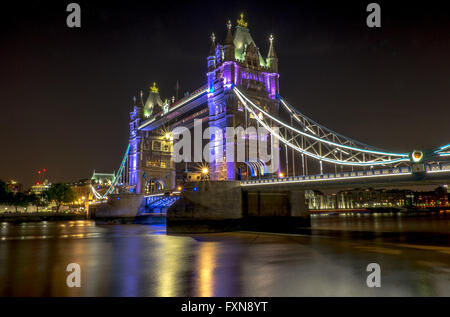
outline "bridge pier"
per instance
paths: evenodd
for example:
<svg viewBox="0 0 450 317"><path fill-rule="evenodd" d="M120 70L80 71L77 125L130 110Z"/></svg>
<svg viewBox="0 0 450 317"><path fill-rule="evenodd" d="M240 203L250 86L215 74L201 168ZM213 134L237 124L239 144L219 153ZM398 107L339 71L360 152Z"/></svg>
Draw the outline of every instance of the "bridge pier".
<svg viewBox="0 0 450 317"><path fill-rule="evenodd" d="M139 212L145 209L145 204L144 195L140 194L121 194L119 195L110 195L108 202L90 206L92 218L101 223L133 223L139 214Z"/></svg>
<svg viewBox="0 0 450 317"><path fill-rule="evenodd" d="M167 233L181 233L227 231L236 230L240 228L240 221L242 217L242 198L240 184L238 181L205 181L207 182L189 183L183 190L181 197L167 210Z"/></svg>
<svg viewBox="0 0 450 317"><path fill-rule="evenodd" d="M291 232L300 228L310 228L310 214L305 203L304 190L282 190L272 189L246 191L242 189L239 182L233 181L210 181L208 182L193 183L185 187L183 193L178 201L167 210L167 232L171 233L206 232L244 230L281 232Z"/></svg>
<svg viewBox="0 0 450 317"><path fill-rule="evenodd" d="M305 195L304 190L287 190L266 189L262 190L255 190L243 191L243 218L242 229L247 230L277 232L292 232L302 228L310 228L311 223L310 214L305 202Z"/></svg>

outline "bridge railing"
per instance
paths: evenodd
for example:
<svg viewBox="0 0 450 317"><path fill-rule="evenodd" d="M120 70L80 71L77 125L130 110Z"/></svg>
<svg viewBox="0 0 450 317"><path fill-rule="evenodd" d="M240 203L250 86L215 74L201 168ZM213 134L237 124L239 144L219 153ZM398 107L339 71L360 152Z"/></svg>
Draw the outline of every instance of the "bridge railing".
<svg viewBox="0 0 450 317"><path fill-rule="evenodd" d="M259 184L271 184L284 183L297 182L320 181L324 181L336 179L344 179L370 177L379 177L393 175L406 175L411 174L412 170L410 166L405 167L401 167L382 169L362 171L345 172L321 174L302 176L294 176L281 178L265 179L242 181L241 185L245 186ZM450 172L450 163L426 165L426 173L446 172Z"/></svg>
<svg viewBox="0 0 450 317"><path fill-rule="evenodd" d="M430 173L441 172L450 171L450 162L446 163L440 164L427 165L426 170L426 171Z"/></svg>
<svg viewBox="0 0 450 317"><path fill-rule="evenodd" d="M321 174L302 176L295 176L280 178L269 179L265 179L242 181L241 184L242 186L257 184L270 184L283 183L298 182L319 181L323 181L339 179L353 178L372 177L393 175L397 175L402 174L406 175L411 173L411 167L395 167L397 168L392 168L376 170L359 171L355 171Z"/></svg>

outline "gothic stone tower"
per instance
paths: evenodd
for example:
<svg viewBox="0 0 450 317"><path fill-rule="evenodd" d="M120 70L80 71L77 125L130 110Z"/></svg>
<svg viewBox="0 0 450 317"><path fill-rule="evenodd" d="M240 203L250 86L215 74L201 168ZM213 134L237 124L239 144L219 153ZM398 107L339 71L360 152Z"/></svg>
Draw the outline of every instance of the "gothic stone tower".
<svg viewBox="0 0 450 317"><path fill-rule="evenodd" d="M172 157L173 141L171 134L167 133L161 129L156 129L152 131L141 131L138 129L143 121L161 113L167 112L168 105L168 101L164 102L161 100L158 89L155 83L150 88L149 96L144 104L143 99L143 93L141 92L140 102L137 102L135 97L133 110L130 114L130 137L129 142L130 146L129 157L129 183L136 193L148 193L165 189L173 189L175 185L175 171Z"/></svg>
<svg viewBox="0 0 450 317"><path fill-rule="evenodd" d="M251 126L257 127L256 119L249 118L244 107L232 91L234 86L239 89L254 102L273 115L277 115L279 111L279 103L276 97L279 92L278 60L273 45L273 36L270 37L270 46L267 58L263 58L251 35L242 14L238 21L233 34L231 23L227 23L227 33L223 44L216 43L214 33L212 37L212 41L209 55L207 58L208 70L207 74L209 118L209 128L219 128L223 131L220 139L211 133L210 151L213 156L221 146L223 150L223 157L221 161L217 156L210 162L210 180L236 180L248 175L248 164L244 162L237 162L236 139L234 141L234 161L226 161L226 144L227 140L225 132L226 127L241 127L245 128ZM272 148L272 155L279 155L279 147Z"/></svg>

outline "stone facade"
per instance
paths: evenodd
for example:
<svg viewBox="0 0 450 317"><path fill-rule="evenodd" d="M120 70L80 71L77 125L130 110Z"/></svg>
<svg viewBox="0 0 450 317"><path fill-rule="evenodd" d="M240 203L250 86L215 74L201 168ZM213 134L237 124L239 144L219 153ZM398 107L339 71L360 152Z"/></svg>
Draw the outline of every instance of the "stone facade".
<svg viewBox="0 0 450 317"><path fill-rule="evenodd" d="M245 129L251 126L257 128L257 121L251 117L232 91L233 87L237 87L261 107L273 115L277 115L279 111L279 103L276 97L279 92L278 60L273 47L273 37L270 38L270 46L268 56L264 59L253 41L246 23L241 15L233 34L231 25L229 21L224 44L215 43L215 39L213 35L211 45L210 54L207 58L208 68L208 91L209 127L215 131L220 128L222 132L211 134L210 147L211 156L223 151L223 157L216 156L210 164L210 170L211 180L238 180L248 173L248 165L244 162L237 162L236 140L227 139L225 127L241 127ZM234 158L232 162L227 161L227 142L234 142ZM246 150L246 160L249 160L248 150ZM246 148L248 148L248 140L246 140Z"/></svg>

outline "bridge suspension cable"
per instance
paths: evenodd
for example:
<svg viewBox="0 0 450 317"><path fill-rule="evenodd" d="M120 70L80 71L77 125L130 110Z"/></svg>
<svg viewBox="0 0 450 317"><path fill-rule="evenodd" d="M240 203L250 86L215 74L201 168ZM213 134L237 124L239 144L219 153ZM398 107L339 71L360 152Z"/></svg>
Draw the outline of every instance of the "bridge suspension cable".
<svg viewBox="0 0 450 317"><path fill-rule="evenodd" d="M409 161L409 153L396 153L380 150L336 133L316 123L299 112L289 105L281 98L281 102L300 125L303 131L280 120L272 115L256 104L241 92L238 88L234 87L233 90L235 94L245 107L264 128L272 135L296 151L320 161L341 165L358 166L366 166L396 164ZM273 126L273 121L278 125L278 133Z"/></svg>
<svg viewBox="0 0 450 317"><path fill-rule="evenodd" d="M450 144L447 144L435 150L434 153L435 154L442 157L450 156Z"/></svg>
<svg viewBox="0 0 450 317"><path fill-rule="evenodd" d="M130 149L130 145L128 145L123 158L121 164L117 173L114 177L114 178L110 186L107 190L103 195L96 191L94 187L91 184L91 189L94 195L97 199L105 199L109 194L113 192L113 191L117 185L119 180L124 178L123 177L123 173L126 168Z"/></svg>

